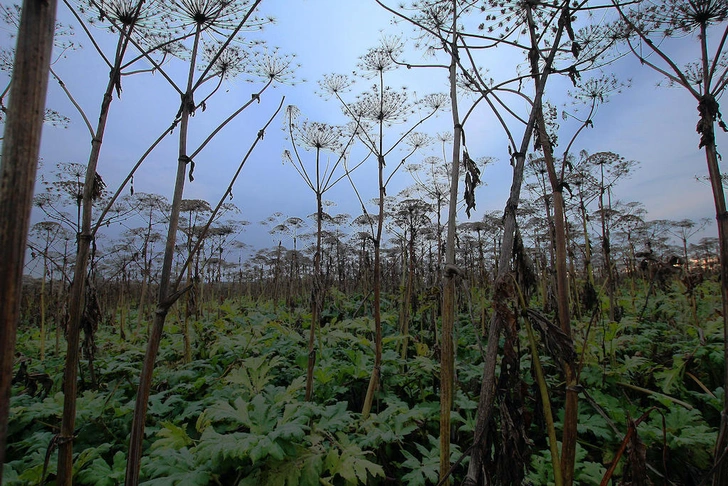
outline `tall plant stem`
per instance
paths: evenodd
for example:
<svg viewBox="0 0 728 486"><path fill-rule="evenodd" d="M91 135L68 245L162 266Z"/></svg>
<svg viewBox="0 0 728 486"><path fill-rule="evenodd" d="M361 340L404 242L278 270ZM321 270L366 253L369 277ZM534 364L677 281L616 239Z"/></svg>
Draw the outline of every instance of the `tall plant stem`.
<svg viewBox="0 0 728 486"><path fill-rule="evenodd" d="M160 280L157 307L150 332L138 387L131 430L125 482L126 486L134 486L138 485L147 406L150 392L155 359L160 345L164 325L169 307L171 277L181 204L185 182L187 165L189 161L187 154L187 139L190 115L193 108L193 95L192 86L201 32L201 26L197 24L188 76L187 89L181 101L178 163L170 219Z"/></svg>
<svg viewBox="0 0 728 486"><path fill-rule="evenodd" d="M555 486L563 486L559 454L557 443L555 428L547 385L538 352L536 340L530 323L527 318L525 323L532 355L534 369L536 373L536 379L539 390L545 420L549 439L549 445L554 476L554 482Z"/></svg>
<svg viewBox="0 0 728 486"><path fill-rule="evenodd" d="M720 171L715 143L704 146L715 205L720 249L720 269L724 340L724 391L720 425L715 450L715 457L716 465L728 449L728 216ZM716 471L713 481L714 486L724 485L728 480L728 461L724 460ZM714 130L712 122L709 129Z"/></svg>
<svg viewBox="0 0 728 486"><path fill-rule="evenodd" d="M80 330L84 304L84 295L86 288L86 276L91 245L94 235L92 228L92 212L96 174L100 153L113 95L113 91L120 81L122 63L133 28L133 24L129 27L121 30L117 44L114 64L110 71L108 83L102 100L98 123L92 141L92 146L87 165L82 200L81 230L77 237L77 254L74 270L74 275L68 299L69 317L67 333L67 350L64 374L64 404L59 443L58 470L58 484L68 486L72 484L73 454L73 444L76 410L77 379L78 375ZM136 11L137 16L144 1L139 0Z"/></svg>
<svg viewBox="0 0 728 486"><path fill-rule="evenodd" d="M539 137L542 144L545 162L552 191L553 203L553 228L556 274L557 312L561 329L567 337L571 338L571 328L569 302L569 291L567 265L567 258L565 218L562 177L557 174L551 144L546 131L542 105L538 105L537 114ZM570 486L573 481L574 466L576 446L578 411L577 372L570 363L564 363L564 371L566 380L566 394L565 413L563 427L561 459L561 474L564 486Z"/></svg>
<svg viewBox="0 0 728 486"><path fill-rule="evenodd" d="M703 21L700 26L701 59L702 63L703 84L702 88L704 96L698 100L704 131L701 139L706 142L704 147L714 201L716 213L720 251L720 265L722 305L724 340L724 391L720 425L715 448L714 462L717 469L713 479L714 486L722 485L728 483L728 463L725 459L725 455L728 450L728 216L722 179L715 140L715 115L710 112L707 106L710 101L717 103L710 91L713 71L709 69L709 57L707 45L707 24ZM721 57L716 54L714 63ZM722 92L723 87L716 88Z"/></svg>
<svg viewBox="0 0 728 486"><path fill-rule="evenodd" d="M549 71L553 63L563 32L564 27L560 23L551 49L541 72L535 58L531 65L531 72L535 85L535 93L532 108L518 149L514 155L514 166L511 186L508 200L505 206L504 217L503 236L497 265L496 285L500 284L510 271L516 233L516 213L518 208L523 180L526 154L532 136L537 113L540 109ZM495 374L498 355L498 344L503 324L503 317L498 312L494 312L489 324L488 337L474 435L474 446L464 485L471 486L482 484L484 457L483 447L486 441L486 430L491 417L495 393ZM539 49L534 42L531 49Z"/></svg>
<svg viewBox="0 0 728 486"><path fill-rule="evenodd" d="M362 409L362 419L366 420L370 413L375 393L379 386L381 370L382 352L381 300L381 274L380 249L383 229L384 211L384 202L386 194L386 185L384 177L384 171L385 161L383 145L384 125L380 119L379 124L379 134L377 154L378 174L378 183L379 191L377 225L373 243L374 248L373 283L373 309L375 329L375 351L374 364ZM380 70L379 74L380 96L380 107L383 103L384 89L383 74Z"/></svg>
<svg viewBox="0 0 728 486"><path fill-rule="evenodd" d="M313 388L313 374L316 360L315 341L315 335L320 323L320 317L322 309L323 297L323 288L321 264L322 228L323 208L320 178L320 150L317 148L316 161L316 169L317 173L316 178L317 183L316 190L316 199L317 203L316 220L317 227L316 238L316 247L314 257L314 270L312 287L311 292L311 322L309 332L307 374L305 396L305 400L309 402L312 398Z"/></svg>
<svg viewBox="0 0 728 486"><path fill-rule="evenodd" d="M377 220L377 227L373 243L374 249L373 278L373 309L375 329L375 355L374 364L367 391L362 409L362 419L366 420L369 416L373 401L374 395L379 386L382 356L381 300L381 274L380 247L383 224L383 217L385 190L383 174L384 162L384 156L378 156L379 202L379 212Z"/></svg>
<svg viewBox="0 0 728 486"><path fill-rule="evenodd" d="M583 196L582 194L580 197L579 209L582 221L582 230L584 241L584 252L585 250L584 265L588 284L594 289L596 288L595 284L592 260L591 243L588 230L588 218Z"/></svg>
<svg viewBox="0 0 728 486"><path fill-rule="evenodd" d="M23 266L39 152L50 61L52 51L57 1L53 0L41 1L24 0L22 8L6 123L4 134L0 167L0 385L0 483L5 455L16 334L20 311Z"/></svg>
<svg viewBox="0 0 728 486"><path fill-rule="evenodd" d="M450 52L449 78L453 133L452 161L445 256L445 270L442 275L443 286L441 370L440 419L440 476L441 484L449 486L450 456L451 412L454 390L454 346L453 339L455 315L455 290L456 285L455 256L459 173L460 165L460 149L463 132L458 110L457 85L457 59L458 55L457 36L457 20L458 16L457 1L452 1L453 18L453 31Z"/></svg>

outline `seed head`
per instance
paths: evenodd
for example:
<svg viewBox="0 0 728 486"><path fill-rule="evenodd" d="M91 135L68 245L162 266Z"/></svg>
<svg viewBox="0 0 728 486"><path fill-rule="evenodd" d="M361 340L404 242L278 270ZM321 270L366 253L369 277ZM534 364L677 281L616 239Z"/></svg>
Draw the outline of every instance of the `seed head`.
<svg viewBox="0 0 728 486"><path fill-rule="evenodd" d="M324 94L331 95L339 95L349 89L353 83L351 79L344 75L340 74L327 74L319 83L319 85L323 91Z"/></svg>

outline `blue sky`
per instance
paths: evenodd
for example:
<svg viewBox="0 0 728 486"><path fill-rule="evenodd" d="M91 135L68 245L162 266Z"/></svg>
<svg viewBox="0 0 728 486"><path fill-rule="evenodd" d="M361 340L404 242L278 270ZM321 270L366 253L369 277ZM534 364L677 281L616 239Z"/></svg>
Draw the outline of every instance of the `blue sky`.
<svg viewBox="0 0 728 486"><path fill-rule="evenodd" d="M230 126L196 160L195 181L186 184L185 199L200 198L216 203L237 165L263 123L285 95L285 104L296 104L307 119L334 124L346 122L335 100L325 100L316 94L321 76L332 72L348 74L356 69L357 59L385 35L411 36L409 26L391 24L390 15L370 0L271 0L263 2L259 12L276 17L276 24L266 27L259 37L286 53L295 53L301 66L295 74L299 82L270 90ZM714 218L710 187L694 179L706 173L704 155L698 150L697 113L694 100L681 88L656 87L660 77L628 57L606 68L622 79L632 78L632 86L601 107L593 128L584 132L573 150L610 151L640 162L640 167L614 190L616 199L643 202L650 219ZM282 128L283 115L279 115L250 159L234 189L233 202L243 211L238 217L253 223L240 238L256 246L269 246L273 241L257 222L276 212L304 218L315 211L315 199L293 168L282 164L281 153L290 147ZM179 106L179 97L159 75L144 74L124 78L122 98L112 103L110 121L102 151L99 172L112 191L138 157L172 120ZM483 170L485 185L477 190L477 220L487 211L502 211L510 184L511 170L503 131L484 113L466 127L471 156L492 156L496 161ZM108 75L81 29L75 27L75 39L84 49L70 51L53 66L95 124L100 100ZM55 81L49 84L48 106L73 119L68 129L45 127L41 153L46 171L59 162L86 162L90 145L88 131ZM248 99L256 85L233 79L192 120L191 148L223 118ZM163 194L171 198L176 164L176 133L154 153L135 177L135 191ZM418 96L448 89L444 70L400 70L389 79L394 88L405 85ZM350 186L344 181L326 197L338 204L328 212L360 215L359 205ZM354 176L365 200L376 197L376 181L371 162ZM449 113L444 113L426 130L431 134L448 129L451 124ZM558 94L568 89L568 81L552 82L550 99L559 105L564 100ZM389 191L390 196L413 181L404 172ZM72 24L64 5L59 4L59 20ZM113 46L102 30L94 29L108 50ZM358 80L351 95L368 86L368 80ZM718 148L727 141L726 134L718 133ZM408 59L420 61L420 54L412 52ZM490 66L492 73L502 67ZM705 235L714 236L714 228Z"/></svg>

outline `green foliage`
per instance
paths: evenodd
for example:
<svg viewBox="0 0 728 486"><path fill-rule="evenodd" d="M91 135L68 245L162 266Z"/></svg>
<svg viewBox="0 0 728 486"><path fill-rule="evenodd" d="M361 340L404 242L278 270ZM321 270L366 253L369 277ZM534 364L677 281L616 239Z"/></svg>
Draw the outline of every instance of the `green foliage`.
<svg viewBox="0 0 728 486"><path fill-rule="evenodd" d="M164 336L149 403L147 437L142 468L142 485L193 485L232 484L262 486L286 485L435 484L439 474L439 350L431 330L412 322L409 352L403 357L396 311L385 309L381 386L367 421L359 413L373 363L373 319L365 314L352 318L363 298L334 293L335 308L328 309L330 320L317 333L313 401L304 402L307 343L306 312L267 303L224 304L216 315L196 321L191 363L182 363L181 340L172 325ZM647 449L647 462L659 471L666 452L674 481L685 471L706 471L710 466L722 395L722 327L713 307L704 304L700 329L689 323L679 300L652 297L644 320L628 314L619 323L574 321L578 356L584 356L579 379L586 393L580 394L576 483L584 485L598 484L622 440L629 417L638 417L652 406L659 407L637 429ZM80 386L74 483L81 485L122 485L135 387L145 344L121 341L102 326L98 340L106 343L97 355L98 388ZM8 451L2 484L14 485L41 484L45 456L56 435L63 401L58 382L45 399L20 393L19 385L12 396ZM457 383L452 413L452 462L472 444L482 371L483 336L466 313L457 319ZM544 485L553 481L550 454L526 343L522 341L518 353L529 447L526 472L529 484ZM545 353L541 354L556 416L563 412L563 379L559 365ZM37 342L31 333L20 336L20 347L31 354ZM60 361L48 360L46 369L34 364L34 371L55 374ZM46 478L54 478L57 453L53 448ZM455 484L462 480L468 458L454 472ZM623 471L621 463L614 478L618 481Z"/></svg>
<svg viewBox="0 0 728 486"><path fill-rule="evenodd" d="M417 454L412 454L406 451L403 452L406 459L401 465L402 468L410 471L401 478L410 485L421 486L432 483L436 483L439 476L439 454L440 456L439 441L434 437L428 436L428 448L420 444L416 444Z"/></svg>
<svg viewBox="0 0 728 486"><path fill-rule="evenodd" d="M75 477L79 484L106 486L115 486L123 483L126 465L126 455L119 450L113 457L111 465L101 457L97 457L86 467L80 470Z"/></svg>
<svg viewBox="0 0 728 486"><path fill-rule="evenodd" d="M607 468L600 464L587 460L588 455L587 451L579 444L577 444L576 456L575 483L580 485L599 486ZM553 472L551 466L550 452L546 449L531 457L531 469L527 476L528 484L535 485L554 485Z"/></svg>
<svg viewBox="0 0 728 486"><path fill-rule="evenodd" d="M338 433L334 442L336 446L329 451L324 460L324 469L331 475L329 479L322 479L322 484L333 484L331 479L337 476L342 477L347 485L366 484L370 484L370 478L381 477L385 475L382 467L365 458L371 454L364 451L355 443L351 441L346 435Z"/></svg>
<svg viewBox="0 0 728 486"><path fill-rule="evenodd" d="M143 472L149 479L140 484L147 486L171 486L180 485L200 486L209 484L212 477L210 472L196 466L197 461L188 448L184 447L178 450L170 449L159 449L151 453L148 460L143 462L142 466Z"/></svg>
<svg viewBox="0 0 728 486"><path fill-rule="evenodd" d="M716 430L706 424L699 411L695 409L689 410L679 406L674 406L662 414L653 414L644 426L640 426L641 436L646 444L651 444L654 453L662 453L663 433L663 417L664 419L664 431L667 447L670 452L670 459L676 467L692 465L705 470L710 467L712 459L712 448L715 442Z"/></svg>

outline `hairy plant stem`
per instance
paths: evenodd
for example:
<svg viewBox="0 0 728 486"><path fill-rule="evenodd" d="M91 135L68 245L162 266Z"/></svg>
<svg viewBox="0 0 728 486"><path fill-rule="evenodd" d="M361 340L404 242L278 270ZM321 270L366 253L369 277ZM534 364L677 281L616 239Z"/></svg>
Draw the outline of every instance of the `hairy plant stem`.
<svg viewBox="0 0 728 486"><path fill-rule="evenodd" d="M2 157L0 165L0 269L0 483L5 459L17 326L20 315L23 265L30 219L43 120L57 4L56 0L38 1L24 0L22 8L16 47L6 124L2 144Z"/></svg>
<svg viewBox="0 0 728 486"><path fill-rule="evenodd" d="M145 422L155 360L157 355L167 314L171 305L171 277L175 246L188 160L187 151L187 140L191 111L194 107L192 87L202 27L197 23L187 82L187 88L182 98L180 110L178 164L163 263L160 278L157 307L149 336L138 387L130 435L130 442L128 454L125 481L126 486L137 486L139 479Z"/></svg>
<svg viewBox="0 0 728 486"><path fill-rule="evenodd" d="M554 476L554 480L555 486L563 486L563 482L554 421L553 418L548 388L538 352L536 340L532 327L528 319L525 319L525 325L527 332L538 387L540 396L549 439L549 446Z"/></svg>
<svg viewBox="0 0 728 486"><path fill-rule="evenodd" d="M704 115L702 120L704 131L701 135L706 142L704 147L715 207L720 251L720 266L724 348L724 391L720 425L715 447L714 462L717 467L713 481L714 486L718 486L728 483L728 461L724 460L728 445L728 214L719 163L719 158L715 141L715 118ZM707 96L712 98L710 87L713 71L708 68L709 55L707 48L707 24L704 20L700 25L700 38L703 81L702 89L704 97L700 99L699 104Z"/></svg>
<svg viewBox="0 0 728 486"><path fill-rule="evenodd" d="M569 287L568 283L565 218L562 177L557 174L551 144L546 129L542 106L538 106L537 119L540 140L542 145L545 163L552 191L553 203L553 233L555 254L557 313L561 330L571 339L571 328L569 302ZM570 486L573 481L574 463L575 459L578 413L577 373L574 366L566 361L563 365L566 384L566 399L562 438L561 465L563 482L564 486Z"/></svg>
<svg viewBox="0 0 728 486"><path fill-rule="evenodd" d="M608 198L608 207L605 206L604 195L610 188L605 188L604 181L604 164L600 164L600 171L599 204L600 214L600 218L602 233L602 249L604 260L604 266L607 278L606 285L609 302L609 318L611 322L615 322L616 296L616 285L613 265L612 263L609 225L608 220L609 216L607 212L611 210L611 197Z"/></svg>
<svg viewBox="0 0 728 486"><path fill-rule="evenodd" d="M442 272L443 286L441 359L440 381L441 385L440 402L440 485L449 486L450 459L451 411L454 393L454 348L453 335L454 331L456 286L455 256L460 158L461 141L463 137L463 130L458 110L457 85L457 60L458 56L457 33L457 21L458 17L457 0L452 1L452 39L450 47L450 59L449 74L450 96L453 130L453 139L446 247L445 252L445 268Z"/></svg>
<svg viewBox="0 0 728 486"><path fill-rule="evenodd" d="M306 380L305 401L311 401L313 392L313 376L316 358L315 341L316 332L320 325L320 319L323 303L323 278L321 270L322 224L323 212L322 193L320 179L320 149L317 148L316 155L316 178L317 184L315 192L317 205L316 218L317 231L316 236L316 247L314 257L314 272L311 293L311 322L309 332L307 374Z"/></svg>
<svg viewBox="0 0 728 486"><path fill-rule="evenodd" d="M564 26L560 23L555 34L553 45L540 71L536 57L532 58L531 73L535 86L535 92L531 110L520 144L514 155L514 164L511 188L504 212L503 236L497 268L496 285L503 281L511 270L511 263L514 249L517 224L516 216L524 174L526 154L533 132L537 114L540 111L549 71L554 61L563 32ZM476 486L484 483L484 446L487 441L487 428L491 418L496 389L496 368L500 334L503 327L504 317L495 311L490 321L478 407L474 432L474 444L467 474L463 482L464 486ZM528 3L525 7L533 24L530 9ZM538 50L538 45L532 41L531 49Z"/></svg>
<svg viewBox="0 0 728 486"><path fill-rule="evenodd" d="M384 166L384 156L379 154L378 161L379 197L378 204L379 213L377 219L377 227L373 243L374 249L373 278L373 313L375 328L375 352L374 363L362 410L362 419L366 420L369 416L373 402L374 395L378 388L381 376L382 346L381 301L381 277L380 246L383 228L383 222L385 191L383 172ZM383 127L380 123L380 151L381 145Z"/></svg>
<svg viewBox="0 0 728 486"><path fill-rule="evenodd" d="M124 26L119 33L113 66L110 70L108 83L102 100L98 123L92 141L92 146L87 165L83 190L81 226L77 239L77 253L72 282L68 299L67 350L63 381L64 401L63 414L59 439L59 449L57 473L58 484L69 486L72 484L73 454L73 445L76 411L77 382L80 353L79 347L81 322L84 310L84 296L86 289L86 278L94 233L92 226L93 197L97 168L113 95L113 90L120 84L121 67L134 26L133 22L130 26ZM137 17L144 0L140 0L136 7Z"/></svg>
<svg viewBox="0 0 728 486"><path fill-rule="evenodd" d="M715 143L704 146L714 198L720 250L720 269L723 322L724 350L724 383L723 406L721 412L721 419L715 449L715 462L718 463L728 449L728 216ZM728 461L723 459L715 473L713 482L714 486L719 486L728 483ZM712 123L710 129L714 130Z"/></svg>

